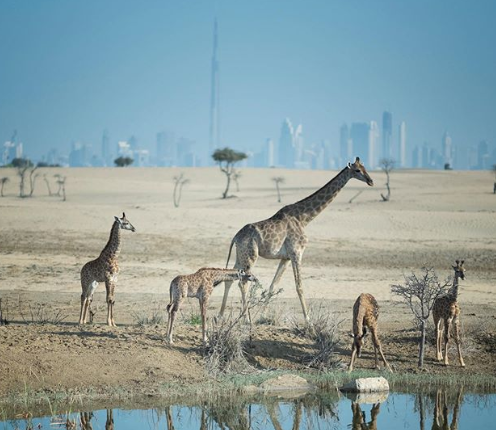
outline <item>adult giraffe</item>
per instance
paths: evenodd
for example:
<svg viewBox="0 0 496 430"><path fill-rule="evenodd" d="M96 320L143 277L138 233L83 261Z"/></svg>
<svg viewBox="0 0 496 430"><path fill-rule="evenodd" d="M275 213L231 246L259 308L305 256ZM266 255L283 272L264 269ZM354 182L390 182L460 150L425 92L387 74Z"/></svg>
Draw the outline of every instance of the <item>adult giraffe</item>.
<svg viewBox="0 0 496 430"><path fill-rule="evenodd" d="M269 291L273 293L274 288L280 280L288 264L292 263L297 293L301 303L305 320L309 323L309 316L303 292L301 278L301 260L308 241L304 230L308 223L326 208L351 178L366 182L369 186L373 186L373 181L357 156L355 162L350 163L329 182L310 196L293 204L285 206L269 219L246 225L236 233L231 243L227 260L226 267L228 266L233 245L236 244L236 262L234 268L239 270L243 269L249 275L259 256L268 259L275 259L280 261ZM223 300L220 312L221 317L225 311L229 291L234 281L226 281ZM247 281L240 280L239 285L241 290L243 306L246 306Z"/></svg>

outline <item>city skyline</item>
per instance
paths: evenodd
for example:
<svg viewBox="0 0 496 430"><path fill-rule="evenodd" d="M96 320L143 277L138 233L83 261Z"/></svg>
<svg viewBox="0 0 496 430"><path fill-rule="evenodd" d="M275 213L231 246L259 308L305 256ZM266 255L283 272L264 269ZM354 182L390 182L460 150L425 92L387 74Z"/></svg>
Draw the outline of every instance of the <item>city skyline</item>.
<svg viewBox="0 0 496 430"><path fill-rule="evenodd" d="M456 1L449 6L435 5L422 1L410 4L385 1L380 10L372 5L314 1L304 5L294 1L285 2L285 9L260 1L235 5L225 1L198 3L189 8L170 2L151 1L145 5L115 1L74 4L52 0L43 3L3 2L0 6L0 47L6 54L5 67L0 70L0 143L9 141L14 130L18 130L17 140L23 142L25 154L36 160L53 149L63 152L73 142L99 147L106 130L110 146L136 135L142 148L154 153L157 134L168 130L195 143L197 152L207 152L212 113L209 109L215 92L217 117L222 117L220 145L256 153L269 138L278 143L280 123L285 117L305 126L305 142L314 146L327 139L339 149L341 124L375 122L383 131L382 112L394 113L390 146L399 150L400 123L404 120L408 128L407 159L414 148L428 142L435 147L444 131L448 129L454 146L467 151L485 141L490 151L496 142L495 107L496 88L492 78L496 73L496 55L491 46L496 34L489 21L496 7L487 1L471 5ZM218 87L219 75L212 73L222 58L222 86ZM418 24L413 25L409 16L416 16ZM276 25L270 18L275 15L279 18ZM345 31L353 23L354 33Z"/></svg>

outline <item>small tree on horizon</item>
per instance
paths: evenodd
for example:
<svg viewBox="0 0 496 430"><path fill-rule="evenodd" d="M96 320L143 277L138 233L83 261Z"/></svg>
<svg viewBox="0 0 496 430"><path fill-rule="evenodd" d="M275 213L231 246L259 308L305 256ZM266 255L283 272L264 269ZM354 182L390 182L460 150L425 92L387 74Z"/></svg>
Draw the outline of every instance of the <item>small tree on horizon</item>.
<svg viewBox="0 0 496 430"><path fill-rule="evenodd" d="M242 152L239 152L227 147L221 149L217 149L212 155L212 157L219 166L220 170L226 175L227 181L226 188L224 192L222 197L223 199L227 198L232 177L235 172L234 165L238 162L243 160L247 158L246 154Z"/></svg>
<svg viewBox="0 0 496 430"><path fill-rule="evenodd" d="M423 273L420 277L413 273L409 276L405 276L405 285L391 285L391 292L403 299L414 315L415 321L417 326L420 330L418 367L422 369L424 362L424 357L426 333L427 323L432 311L435 301L440 297L446 294L451 286L451 284L448 280L441 284L433 268L422 268Z"/></svg>
<svg viewBox="0 0 496 430"><path fill-rule="evenodd" d="M190 180L186 178L185 178L183 173L180 173L180 175L173 178L174 182L173 202L175 207L179 207L180 202L182 193L182 187L186 184L190 182Z"/></svg>
<svg viewBox="0 0 496 430"><path fill-rule="evenodd" d="M496 165L495 163L492 167L492 171L494 175L493 194L496 194Z"/></svg>
<svg viewBox="0 0 496 430"><path fill-rule="evenodd" d="M381 192L381 196L383 200L384 201L389 201L391 192L390 189L390 173L393 169L395 164L395 160L388 158L382 158L379 163L381 167L381 169L385 172L386 176L386 182L387 194L385 197Z"/></svg>
<svg viewBox="0 0 496 430"><path fill-rule="evenodd" d="M9 178L8 177L4 177L0 179L0 184L1 188L0 195L2 197L4 197L4 187L7 182L9 182Z"/></svg>
<svg viewBox="0 0 496 430"><path fill-rule="evenodd" d="M134 162L134 159L130 157L128 157L120 156L114 160L114 165L115 163L116 167L126 167L130 165Z"/></svg>
<svg viewBox="0 0 496 430"><path fill-rule="evenodd" d="M281 183L282 185L285 181L286 180L282 177L275 177L271 180L275 183L277 192L278 200L279 204L281 202L280 185Z"/></svg>

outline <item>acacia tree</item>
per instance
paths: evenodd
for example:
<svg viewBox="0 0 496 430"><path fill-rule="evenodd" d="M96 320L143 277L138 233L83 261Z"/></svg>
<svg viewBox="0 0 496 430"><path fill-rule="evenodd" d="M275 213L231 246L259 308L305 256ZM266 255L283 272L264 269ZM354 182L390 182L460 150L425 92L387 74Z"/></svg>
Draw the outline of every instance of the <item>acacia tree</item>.
<svg viewBox="0 0 496 430"><path fill-rule="evenodd" d="M386 182L387 194L385 197L381 192L381 196L383 200L384 201L389 201L391 192L390 189L390 172L393 170L395 163L394 159L384 158L379 161L381 162L380 163L381 169L385 172L386 176Z"/></svg>
<svg viewBox="0 0 496 430"><path fill-rule="evenodd" d="M239 152L227 147L221 149L217 149L212 155L212 157L219 166L220 170L226 175L227 181L226 188L224 192L222 197L223 199L227 198L232 177L235 172L234 164L238 162L243 160L247 158L246 154L242 152Z"/></svg>
<svg viewBox="0 0 496 430"><path fill-rule="evenodd" d="M182 187L186 184L190 182L190 180L185 178L183 173L179 174L181 175L173 177L174 183L173 201L175 207L179 207L182 191Z"/></svg>
<svg viewBox="0 0 496 430"><path fill-rule="evenodd" d="M285 179L282 177L275 177L271 180L275 183L277 192L278 200L279 204L281 201L280 187L279 185L285 182Z"/></svg>
<svg viewBox="0 0 496 430"><path fill-rule="evenodd" d="M440 297L447 294L448 290L451 285L448 280L441 284L433 268L422 268L423 273L420 277L413 273L409 276L405 276L405 285L391 285L391 292L403 299L414 315L416 323L420 330L418 367L422 369L424 361L424 356L426 332L427 322L431 314L435 301Z"/></svg>
<svg viewBox="0 0 496 430"><path fill-rule="evenodd" d="M0 179L0 185L1 189L0 193L1 197L4 197L4 186L8 181L9 183L9 179L8 177L4 177Z"/></svg>

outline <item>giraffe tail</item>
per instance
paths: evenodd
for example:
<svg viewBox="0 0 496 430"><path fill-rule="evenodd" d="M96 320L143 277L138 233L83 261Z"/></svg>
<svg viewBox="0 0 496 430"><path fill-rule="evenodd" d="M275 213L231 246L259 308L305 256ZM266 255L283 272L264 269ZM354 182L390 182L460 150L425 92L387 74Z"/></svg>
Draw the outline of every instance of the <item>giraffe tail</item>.
<svg viewBox="0 0 496 430"><path fill-rule="evenodd" d="M228 266L232 250L233 246L235 242L235 238L233 238L233 240L231 242L228 255L226 264L226 268L228 268Z"/></svg>
<svg viewBox="0 0 496 430"><path fill-rule="evenodd" d="M170 314L170 313L172 309L173 302L172 293L172 287L170 290L170 302L166 307L166 312Z"/></svg>

